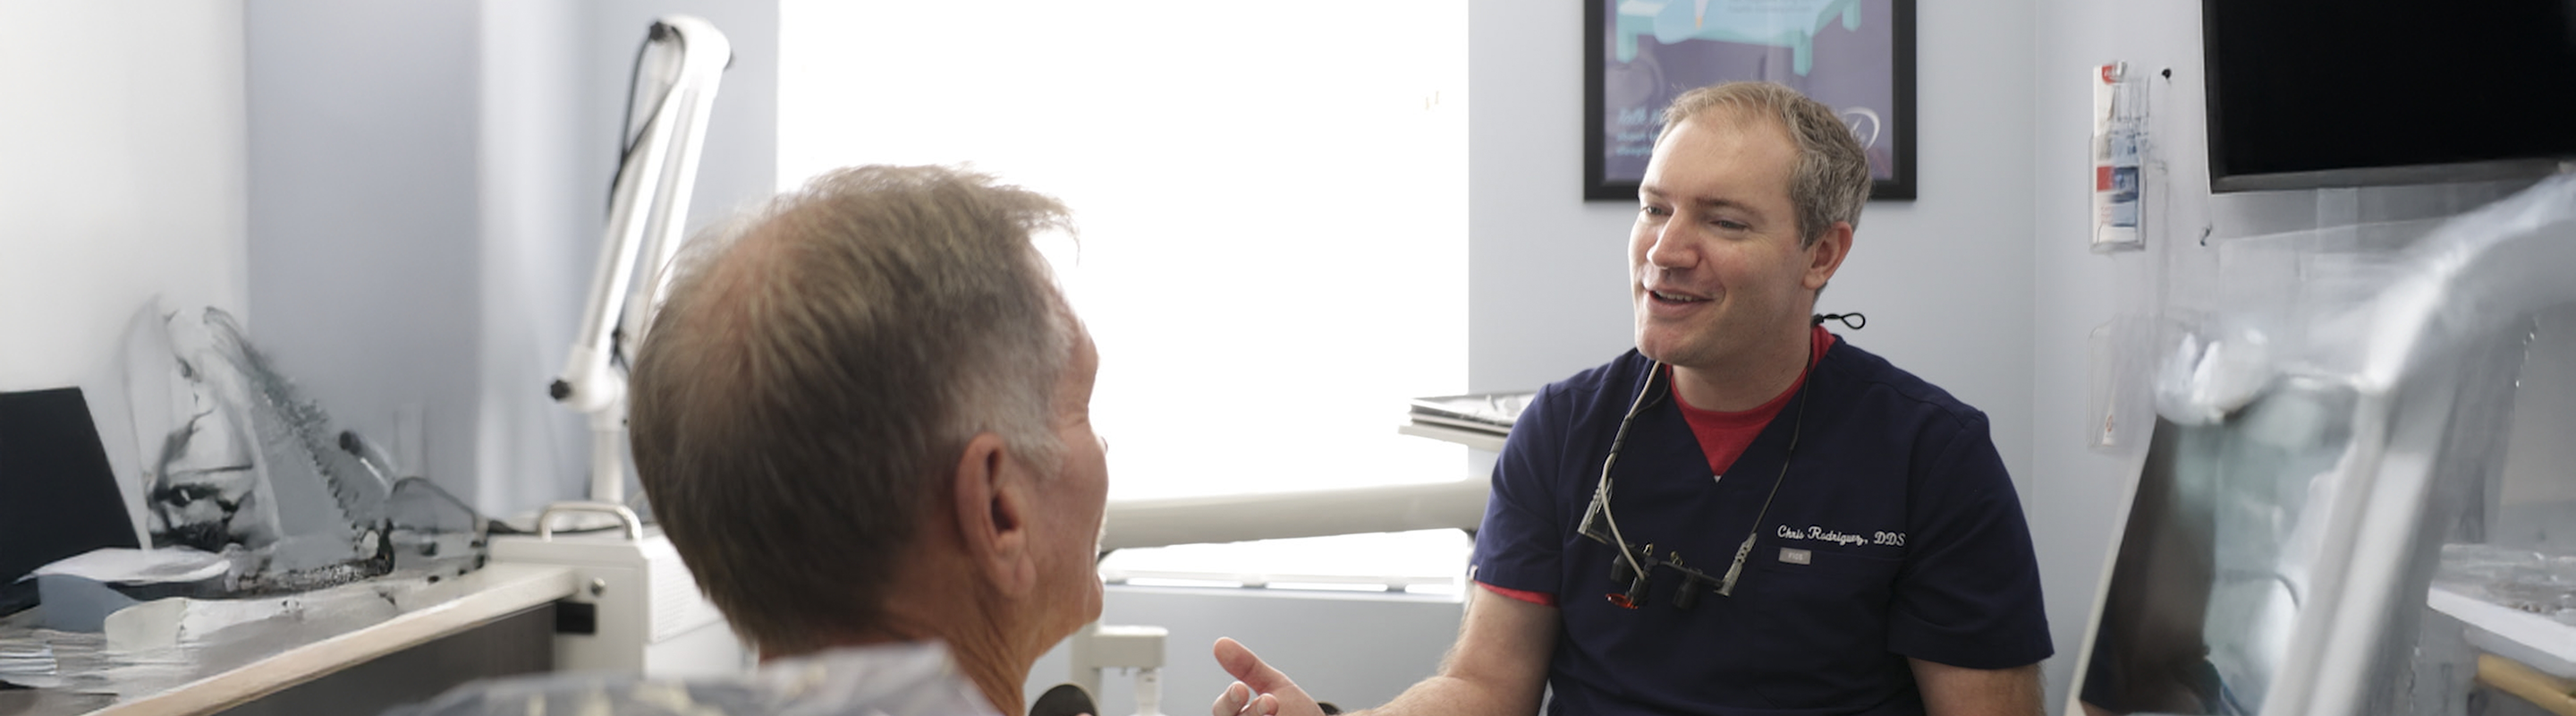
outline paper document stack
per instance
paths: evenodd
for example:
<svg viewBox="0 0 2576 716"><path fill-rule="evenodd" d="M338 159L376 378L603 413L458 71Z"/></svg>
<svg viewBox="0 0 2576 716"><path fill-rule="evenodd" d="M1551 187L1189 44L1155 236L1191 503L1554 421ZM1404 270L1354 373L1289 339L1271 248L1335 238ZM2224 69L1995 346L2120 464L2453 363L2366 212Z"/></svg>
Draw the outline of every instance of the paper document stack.
<svg viewBox="0 0 2576 716"><path fill-rule="evenodd" d="M1418 398L1410 401L1410 423L1399 428L1400 433L1459 443L1480 450L1499 451L1517 418L1534 397L1535 392L1513 392Z"/></svg>

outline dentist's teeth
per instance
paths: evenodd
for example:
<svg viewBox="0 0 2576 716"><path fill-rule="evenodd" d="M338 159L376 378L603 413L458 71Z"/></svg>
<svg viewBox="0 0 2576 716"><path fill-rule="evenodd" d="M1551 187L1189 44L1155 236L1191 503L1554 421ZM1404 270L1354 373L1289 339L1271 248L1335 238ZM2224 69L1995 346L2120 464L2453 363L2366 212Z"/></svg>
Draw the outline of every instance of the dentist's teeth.
<svg viewBox="0 0 2576 716"><path fill-rule="evenodd" d="M1694 302L1706 300L1704 299L1684 296L1657 291L1652 293L1657 297L1664 300L1676 302Z"/></svg>

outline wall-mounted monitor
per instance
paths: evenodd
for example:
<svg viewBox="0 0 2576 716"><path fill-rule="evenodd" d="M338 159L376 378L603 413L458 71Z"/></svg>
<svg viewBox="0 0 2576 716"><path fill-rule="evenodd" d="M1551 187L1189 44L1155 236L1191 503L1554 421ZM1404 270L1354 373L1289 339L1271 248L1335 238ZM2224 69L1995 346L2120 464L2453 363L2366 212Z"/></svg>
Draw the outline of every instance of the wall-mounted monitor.
<svg viewBox="0 0 2576 716"><path fill-rule="evenodd" d="M2533 176L2550 172L2561 159L2576 158L2576 0L2203 0L2210 167L2214 192L2399 184Z"/></svg>

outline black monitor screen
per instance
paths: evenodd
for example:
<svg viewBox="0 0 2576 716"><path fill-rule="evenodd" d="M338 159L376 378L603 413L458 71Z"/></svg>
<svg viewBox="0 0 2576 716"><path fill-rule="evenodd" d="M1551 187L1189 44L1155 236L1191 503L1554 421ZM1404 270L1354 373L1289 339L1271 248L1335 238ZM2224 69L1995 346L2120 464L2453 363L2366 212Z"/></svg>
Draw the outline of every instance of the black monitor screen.
<svg viewBox="0 0 2576 716"><path fill-rule="evenodd" d="M2208 0L2204 1L2212 185L2220 190L2380 183L2366 170L2576 156L2576 6L2574 0Z"/></svg>
<svg viewBox="0 0 2576 716"><path fill-rule="evenodd" d="M0 591L21 576L48 563L103 547L138 547L139 541L82 393L77 387L50 390L0 393ZM0 594L0 615L9 612L10 598Z"/></svg>

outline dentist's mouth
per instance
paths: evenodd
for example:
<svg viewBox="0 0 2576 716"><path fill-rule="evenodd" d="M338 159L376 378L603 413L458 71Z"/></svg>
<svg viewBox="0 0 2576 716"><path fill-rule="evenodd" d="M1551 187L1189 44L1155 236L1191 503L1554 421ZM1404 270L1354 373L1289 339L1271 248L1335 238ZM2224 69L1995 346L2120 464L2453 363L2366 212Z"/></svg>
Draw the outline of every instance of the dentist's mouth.
<svg viewBox="0 0 2576 716"><path fill-rule="evenodd" d="M1659 291L1649 291L1650 295L1659 301L1671 303L1691 303L1704 302L1709 299Z"/></svg>

